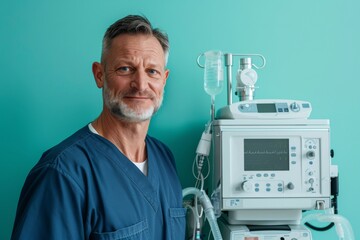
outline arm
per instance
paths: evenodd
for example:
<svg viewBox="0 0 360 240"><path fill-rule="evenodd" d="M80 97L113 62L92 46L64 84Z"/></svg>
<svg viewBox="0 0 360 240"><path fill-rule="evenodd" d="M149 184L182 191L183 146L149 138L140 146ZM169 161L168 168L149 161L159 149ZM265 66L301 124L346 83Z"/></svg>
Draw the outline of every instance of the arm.
<svg viewBox="0 0 360 240"><path fill-rule="evenodd" d="M83 191L77 183L67 174L53 165L48 165L33 170L28 176L21 193L12 235L11 240L25 239L30 240L52 239L50 240L65 239L85 239L86 227L84 213L84 195Z"/></svg>

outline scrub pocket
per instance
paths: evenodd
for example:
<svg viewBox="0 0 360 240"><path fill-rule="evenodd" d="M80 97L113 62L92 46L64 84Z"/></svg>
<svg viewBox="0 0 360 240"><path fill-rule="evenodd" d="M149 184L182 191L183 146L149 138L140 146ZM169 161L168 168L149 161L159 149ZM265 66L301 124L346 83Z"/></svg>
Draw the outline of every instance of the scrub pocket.
<svg viewBox="0 0 360 240"><path fill-rule="evenodd" d="M185 239L186 215L186 209L184 208L169 208L170 212L171 232L171 240L183 240Z"/></svg>
<svg viewBox="0 0 360 240"><path fill-rule="evenodd" d="M97 233L92 233L90 239L93 240L150 240L149 237L149 233L148 224L146 220L145 220L136 224L117 230L113 232Z"/></svg>

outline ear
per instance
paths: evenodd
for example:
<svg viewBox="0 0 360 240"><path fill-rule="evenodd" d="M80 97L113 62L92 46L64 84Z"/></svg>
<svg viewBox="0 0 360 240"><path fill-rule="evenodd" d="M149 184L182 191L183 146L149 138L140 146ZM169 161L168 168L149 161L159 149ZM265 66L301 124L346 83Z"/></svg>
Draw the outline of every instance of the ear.
<svg viewBox="0 0 360 240"><path fill-rule="evenodd" d="M102 88L104 84L104 70L102 64L98 62L94 62L92 65L92 70L94 78L96 82L98 88Z"/></svg>
<svg viewBox="0 0 360 240"><path fill-rule="evenodd" d="M163 85L165 85L169 75L170 71L169 69L166 69L164 73L164 80Z"/></svg>

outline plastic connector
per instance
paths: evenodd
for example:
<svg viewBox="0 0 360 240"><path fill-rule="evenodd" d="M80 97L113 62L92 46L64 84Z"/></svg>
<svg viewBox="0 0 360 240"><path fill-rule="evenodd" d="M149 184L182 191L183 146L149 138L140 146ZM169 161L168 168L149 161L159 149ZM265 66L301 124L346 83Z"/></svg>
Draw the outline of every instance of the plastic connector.
<svg viewBox="0 0 360 240"><path fill-rule="evenodd" d="M197 147L196 153L203 156L209 156L210 151L211 147L211 142L212 134L210 133L203 132L201 138Z"/></svg>
<svg viewBox="0 0 360 240"><path fill-rule="evenodd" d="M336 165L331 165L330 168L330 176L331 178L338 177L338 166Z"/></svg>

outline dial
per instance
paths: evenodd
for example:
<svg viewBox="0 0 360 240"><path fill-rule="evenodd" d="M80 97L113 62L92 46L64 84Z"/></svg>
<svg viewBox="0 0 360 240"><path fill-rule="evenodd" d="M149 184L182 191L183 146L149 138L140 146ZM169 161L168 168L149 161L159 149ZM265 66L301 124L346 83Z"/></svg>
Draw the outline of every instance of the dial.
<svg viewBox="0 0 360 240"><path fill-rule="evenodd" d="M290 104L290 109L294 112L299 112L300 110L300 105L298 103L294 102Z"/></svg>
<svg viewBox="0 0 360 240"><path fill-rule="evenodd" d="M246 181L242 183L242 187L245 192L253 192L254 187L253 183L249 181Z"/></svg>
<svg viewBox="0 0 360 240"><path fill-rule="evenodd" d="M245 69L240 72L240 79L242 83L246 86L254 86L256 82L258 77L256 71L255 71L252 69Z"/></svg>

